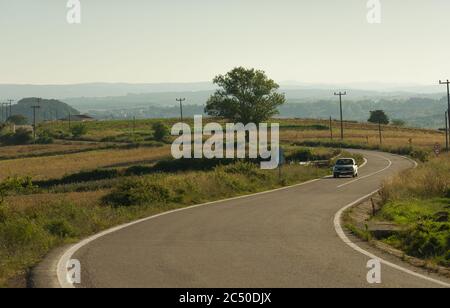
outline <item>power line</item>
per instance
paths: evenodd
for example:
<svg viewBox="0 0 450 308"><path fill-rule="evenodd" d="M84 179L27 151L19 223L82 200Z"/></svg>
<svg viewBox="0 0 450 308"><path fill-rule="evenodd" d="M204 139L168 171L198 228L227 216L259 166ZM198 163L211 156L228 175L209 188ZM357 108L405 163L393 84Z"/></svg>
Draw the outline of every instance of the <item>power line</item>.
<svg viewBox="0 0 450 308"><path fill-rule="evenodd" d="M10 115L8 117L8 103L1 103L1 116L2 122L7 122L8 118Z"/></svg>
<svg viewBox="0 0 450 308"><path fill-rule="evenodd" d="M183 122L183 107L182 103L187 100L184 98L177 98L176 101L180 103L180 108L181 122Z"/></svg>
<svg viewBox="0 0 450 308"><path fill-rule="evenodd" d="M340 92L338 93L334 93L335 96L339 96L340 104L340 111L341 129L341 140L344 140L344 132L343 117L342 100L342 96L346 96L347 94L347 92Z"/></svg>
<svg viewBox="0 0 450 308"><path fill-rule="evenodd" d="M448 119L449 113L447 110L445 113L445 130L446 146L446 151L449 152L449 124Z"/></svg>
<svg viewBox="0 0 450 308"><path fill-rule="evenodd" d="M447 112L450 112L450 82L447 78L447 81L443 81L439 80L439 84L443 84L447 85ZM450 116L447 116L447 118L448 118L446 122L449 128L450 128ZM447 149L448 151L448 148Z"/></svg>
<svg viewBox="0 0 450 308"><path fill-rule="evenodd" d="M333 139L333 129L332 122L332 118L330 115L329 121L330 131L330 135L332 141Z"/></svg>
<svg viewBox="0 0 450 308"><path fill-rule="evenodd" d="M33 109L33 139L35 143L36 141L36 110L41 108L39 104L41 100L39 97L37 100L37 105L34 105L30 107Z"/></svg>
<svg viewBox="0 0 450 308"><path fill-rule="evenodd" d="M8 100L9 104L10 118L12 115L12 103L15 101L11 99L10 99Z"/></svg>
<svg viewBox="0 0 450 308"><path fill-rule="evenodd" d="M379 135L380 145L382 145L382 132L381 119L379 119Z"/></svg>

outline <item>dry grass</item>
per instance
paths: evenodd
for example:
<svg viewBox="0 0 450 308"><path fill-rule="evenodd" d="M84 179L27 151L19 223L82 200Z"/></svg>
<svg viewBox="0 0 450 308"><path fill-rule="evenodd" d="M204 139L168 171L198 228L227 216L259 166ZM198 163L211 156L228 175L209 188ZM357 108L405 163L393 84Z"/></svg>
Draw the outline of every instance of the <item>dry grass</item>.
<svg viewBox="0 0 450 308"><path fill-rule="evenodd" d="M145 147L127 150L119 150L115 149L94 151L67 155L61 155L46 157L40 157L0 161L0 181L10 176L30 176L35 180L45 180L59 178L65 175L85 170L89 170L99 168L108 168L139 164L151 163L166 157L170 155L170 148L167 146L164 147L150 148Z"/></svg>
<svg viewBox="0 0 450 308"><path fill-rule="evenodd" d="M108 143L82 143L70 142L65 144L19 146L15 147L0 147L0 156L21 155L43 155L61 151L79 150L92 148L94 151L90 152L71 154L48 157L39 157L5 161L0 161L0 180L13 175L27 175L32 176L34 180L44 180L58 178L71 173L99 168L129 166L135 164L146 164L170 155L170 151L168 146L160 148L142 148L130 150L113 149L109 150L95 150L93 149ZM383 126L383 145L395 147L409 146L411 141L413 146L431 151L436 143L443 145L444 136L442 132L430 130L405 128L390 126ZM281 133L281 141L287 144L309 140L330 140L330 134L328 130L320 130L311 128L312 125L328 126L330 122L319 120L277 119L273 122L279 122L282 128ZM346 122L345 127L346 141L351 143L377 145L379 141L377 125ZM130 121L104 121L88 123L90 135L94 139L101 139L107 136L119 135L130 131ZM136 130L149 131L152 124L155 120L137 121ZM333 122L333 130L335 138L339 137L340 129L339 122ZM169 126L177 120L165 120ZM205 123L213 119L205 119ZM55 129L62 129L56 125Z"/></svg>
<svg viewBox="0 0 450 308"><path fill-rule="evenodd" d="M399 147L404 146L409 146L411 140L411 145L431 151L437 142L443 147L445 144L445 136L443 132L433 130L415 129L390 126L383 126L383 145ZM375 145L379 144L379 139L378 126L372 124L350 123L345 123L344 130L345 140L350 143L354 143ZM307 140L330 140L330 131L322 130L301 130L289 128L281 131L281 140L284 142L299 142ZM289 123L289 125L308 125L319 124L328 126L329 122L325 121L299 120L282 120L283 124ZM333 122L333 134L335 139L340 138L340 124L337 122Z"/></svg>
<svg viewBox="0 0 450 308"><path fill-rule="evenodd" d="M78 206L94 206L100 204L101 197L102 198L110 191L106 190L96 190L98 191L80 192L58 193L49 193L37 194L23 195L11 196L6 198L5 201L8 205L16 210L20 211L25 210L29 208L35 207L39 207L47 205L50 203L69 203Z"/></svg>
<svg viewBox="0 0 450 308"><path fill-rule="evenodd" d="M445 138L443 132L432 130L390 126L383 126L384 145L408 146L411 138L413 146L425 148L432 150L433 146L437 143L443 144ZM330 139L330 134L329 130L304 129L305 126L318 125L329 126L329 120L305 119L273 119L272 122L279 123L282 128L281 133L281 139L286 142L291 142L302 141L310 139ZM132 121L121 120L123 121L106 121L90 122L85 124L88 128L88 134L83 138L87 139L100 141L108 137L116 137L125 134L131 134L133 125ZM362 123L345 122L345 138L349 142L379 144L378 125ZM162 120L154 119L148 120L138 120L135 127L136 133L151 135L151 127L152 123ZM47 123L42 127L51 130L60 130L68 132L67 124L61 123ZM340 136L340 123L336 121L332 123L333 129L333 133L336 138ZM178 121L177 119L165 119L163 120L169 128ZM214 120L224 124L224 121L208 118L204 118L203 125ZM193 126L193 119L186 119L186 122Z"/></svg>
<svg viewBox="0 0 450 308"><path fill-rule="evenodd" d="M438 158L435 158L425 164L420 165L417 169L408 170L399 175L385 181L382 192L385 202L416 198L424 199L433 198L441 198L446 196L450 197L450 155L444 154Z"/></svg>
<svg viewBox="0 0 450 308"><path fill-rule="evenodd" d="M38 144L11 146L0 146L0 160L19 158L37 156L47 156L59 154L60 155L86 151L100 149L108 147L115 144L109 143L105 143L68 141L66 142L56 142L53 144L46 144L42 145Z"/></svg>

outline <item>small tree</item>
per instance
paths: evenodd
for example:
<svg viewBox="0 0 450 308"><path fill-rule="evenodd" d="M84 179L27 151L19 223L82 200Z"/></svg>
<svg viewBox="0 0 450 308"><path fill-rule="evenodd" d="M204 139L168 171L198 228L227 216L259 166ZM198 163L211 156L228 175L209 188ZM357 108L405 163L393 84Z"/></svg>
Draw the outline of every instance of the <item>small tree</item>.
<svg viewBox="0 0 450 308"><path fill-rule="evenodd" d="M240 122L244 124L252 123L259 124L273 116L278 114L278 107L285 103L285 98L284 94L276 93L280 86L270 79L269 79L263 71L252 69L247 69L239 67L234 69L225 75L220 75L214 78L213 82L220 87L209 99L205 108L205 112L212 116L222 117L236 122Z"/></svg>
<svg viewBox="0 0 450 308"><path fill-rule="evenodd" d="M164 141L164 140L169 134L169 130L167 126L163 123L161 122L157 122L152 125L154 139L158 141Z"/></svg>
<svg viewBox="0 0 450 308"><path fill-rule="evenodd" d="M82 124L79 124L72 126L70 130L74 138L78 138L87 134L87 130L88 132L86 125Z"/></svg>
<svg viewBox="0 0 450 308"><path fill-rule="evenodd" d="M383 110L377 110L375 111L371 111L371 114L369 120L368 118L368 122L378 124L380 123L386 125L390 123L389 117L387 115Z"/></svg>
<svg viewBox="0 0 450 308"><path fill-rule="evenodd" d="M11 115L7 120L7 122L14 123L12 124L19 125L26 125L28 123L28 119L24 116L22 115Z"/></svg>

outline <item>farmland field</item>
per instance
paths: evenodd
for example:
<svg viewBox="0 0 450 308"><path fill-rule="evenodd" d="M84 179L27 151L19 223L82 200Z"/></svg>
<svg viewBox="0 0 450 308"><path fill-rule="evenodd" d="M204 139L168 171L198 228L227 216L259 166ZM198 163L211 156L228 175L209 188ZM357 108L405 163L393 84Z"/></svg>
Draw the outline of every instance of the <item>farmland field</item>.
<svg viewBox="0 0 450 308"><path fill-rule="evenodd" d="M0 247L0 285L24 284L27 270L37 262L52 248L64 243L76 240L109 227L141 217L167 210L206 201L219 199L283 186L323 176L329 173L329 167L301 166L295 163L284 167L282 179L276 171L263 172L251 165L238 163L230 166L213 166L205 170L178 170L175 163L173 171L153 172L151 168L157 163L170 158L170 144L174 137L167 137L163 142L155 140L151 124L161 121L169 127L178 121L174 119L167 120L103 121L86 123L87 134L80 138L71 137L66 123L56 122L42 124L39 129L50 131L62 138L55 138L54 144L42 145L0 146L0 181L8 181L9 177L30 177L35 184L48 183L45 187L36 186L15 191L7 195L0 207L0 239L4 239L4 246ZM334 143L326 144L331 141L329 121L313 120L275 119L281 124L280 137L287 156L291 162L317 160L329 161L341 151ZM444 133L437 131L388 126L383 126L383 144L389 150L408 147L431 153L436 142L443 145ZM357 146L366 147L379 145L378 126L362 123L345 122L345 142ZM335 121L332 125L334 141L339 141L340 123ZM317 142L319 147L301 146L304 141ZM74 180L66 182L60 180L72 176ZM205 118L204 123L213 120ZM192 125L192 120L186 120Z"/></svg>

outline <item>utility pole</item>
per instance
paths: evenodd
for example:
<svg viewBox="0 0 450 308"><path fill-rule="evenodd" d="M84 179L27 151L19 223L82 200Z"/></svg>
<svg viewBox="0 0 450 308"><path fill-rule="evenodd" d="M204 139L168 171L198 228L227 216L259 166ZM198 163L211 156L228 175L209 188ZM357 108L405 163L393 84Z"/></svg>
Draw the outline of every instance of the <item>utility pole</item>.
<svg viewBox="0 0 450 308"><path fill-rule="evenodd" d="M135 131L136 125L136 116L133 116L133 128L132 133L133 137L133 141L136 143Z"/></svg>
<svg viewBox="0 0 450 308"><path fill-rule="evenodd" d="M333 139L333 132L332 121L332 117L330 116L329 122L330 130L330 135L332 141Z"/></svg>
<svg viewBox="0 0 450 308"><path fill-rule="evenodd" d="M340 104L340 110L341 128L341 140L344 140L344 132L343 117L342 100L342 96L348 95L347 94L347 92L341 92L337 93L334 93L335 96L339 96Z"/></svg>
<svg viewBox="0 0 450 308"><path fill-rule="evenodd" d="M382 130L381 126L382 128L381 124L381 120L379 120L379 132L380 146L382 143Z"/></svg>
<svg viewBox="0 0 450 308"><path fill-rule="evenodd" d="M448 154L449 150L449 124L448 119L449 113L447 110L445 113L445 128L446 144L446 151Z"/></svg>
<svg viewBox="0 0 450 308"><path fill-rule="evenodd" d="M4 120L4 103L0 103L1 111L1 122L5 121Z"/></svg>
<svg viewBox="0 0 450 308"><path fill-rule="evenodd" d="M12 103L15 101L11 99L8 100L9 104L9 106L10 118L12 115Z"/></svg>
<svg viewBox="0 0 450 308"><path fill-rule="evenodd" d="M41 108L39 104L41 99L38 98L37 101L37 105L34 105L30 107L33 109L33 139L35 143L36 141L36 110Z"/></svg>
<svg viewBox="0 0 450 308"><path fill-rule="evenodd" d="M180 98L175 100L180 103L180 108L181 122L183 122L183 108L182 103L187 100L184 98Z"/></svg>
<svg viewBox="0 0 450 308"><path fill-rule="evenodd" d="M6 123L8 118L8 103L1 103L1 113L2 121Z"/></svg>
<svg viewBox="0 0 450 308"><path fill-rule="evenodd" d="M447 87L447 95L448 107L447 112L450 112L450 82L448 79L445 81L441 81L440 79L439 84L442 85L446 85ZM446 122L447 125L450 129L450 117L448 114L447 118L448 118Z"/></svg>

